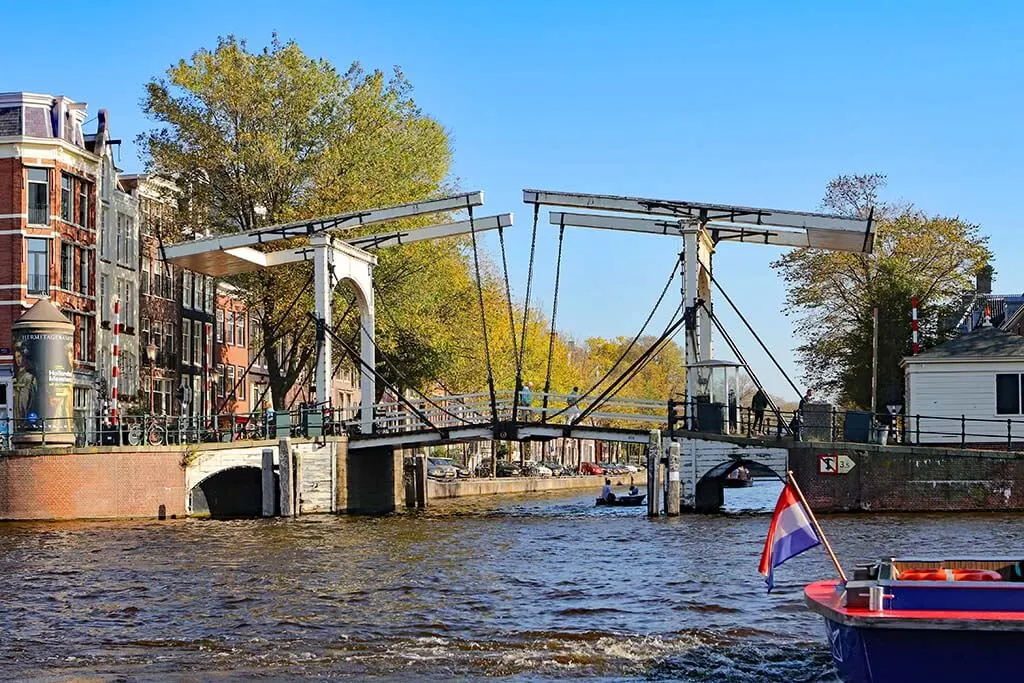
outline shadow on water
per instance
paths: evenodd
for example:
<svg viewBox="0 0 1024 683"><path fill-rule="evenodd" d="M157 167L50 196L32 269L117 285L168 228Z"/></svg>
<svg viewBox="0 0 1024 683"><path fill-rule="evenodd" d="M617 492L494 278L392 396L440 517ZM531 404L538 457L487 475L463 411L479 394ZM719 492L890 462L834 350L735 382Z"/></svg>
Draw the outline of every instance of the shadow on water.
<svg viewBox="0 0 1024 683"><path fill-rule="evenodd" d="M521 680L833 681L821 623L802 605L802 584L833 574L824 552L807 552L777 570L777 589L768 595L756 567L778 483L726 491L727 514L646 519L645 508L594 508L594 491L441 501L421 513L372 518L320 516L289 520L187 520L0 525L0 591L5 597L0 619L0 669L5 679L130 679L373 678L379 680L441 680L498 677ZM970 546L973 553L1000 552L1019 547L1019 515L833 515L821 519L845 565L890 554L942 552Z"/></svg>

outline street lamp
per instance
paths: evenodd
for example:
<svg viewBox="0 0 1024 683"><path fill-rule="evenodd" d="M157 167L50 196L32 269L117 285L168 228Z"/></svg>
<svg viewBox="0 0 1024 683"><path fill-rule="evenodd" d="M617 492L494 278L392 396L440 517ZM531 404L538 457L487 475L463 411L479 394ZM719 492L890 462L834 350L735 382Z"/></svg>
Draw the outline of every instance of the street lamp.
<svg viewBox="0 0 1024 683"><path fill-rule="evenodd" d="M149 361L150 367L150 415L154 414L154 386L155 364L158 348L152 341L146 346L146 355Z"/></svg>

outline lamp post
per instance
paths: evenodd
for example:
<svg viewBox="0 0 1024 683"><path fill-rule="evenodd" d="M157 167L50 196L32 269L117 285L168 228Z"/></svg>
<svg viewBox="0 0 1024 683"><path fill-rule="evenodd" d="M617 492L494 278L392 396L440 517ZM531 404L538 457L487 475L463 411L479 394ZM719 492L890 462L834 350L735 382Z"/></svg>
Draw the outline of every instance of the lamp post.
<svg viewBox="0 0 1024 683"><path fill-rule="evenodd" d="M151 416L154 412L154 388L155 362L158 350L157 346L151 341L146 347L146 355L149 361L150 367L150 392L149 410Z"/></svg>

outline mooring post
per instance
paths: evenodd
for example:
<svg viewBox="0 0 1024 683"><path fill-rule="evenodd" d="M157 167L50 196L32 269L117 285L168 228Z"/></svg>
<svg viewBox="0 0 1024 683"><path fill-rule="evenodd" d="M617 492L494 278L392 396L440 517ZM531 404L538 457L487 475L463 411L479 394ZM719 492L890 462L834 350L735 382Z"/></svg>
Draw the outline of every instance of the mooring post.
<svg viewBox="0 0 1024 683"><path fill-rule="evenodd" d="M418 454L415 458L415 477L416 499L416 507L425 509L427 500L427 476L426 457Z"/></svg>
<svg viewBox="0 0 1024 683"><path fill-rule="evenodd" d="M297 516L302 514L301 506L302 504L302 457L298 449L292 449L293 477L293 515Z"/></svg>
<svg viewBox="0 0 1024 683"><path fill-rule="evenodd" d="M261 474L262 478L262 508L261 513L263 517L274 517L276 497L276 490L274 486L274 450L270 448L266 448L262 450Z"/></svg>
<svg viewBox="0 0 1024 683"><path fill-rule="evenodd" d="M678 442L674 441L669 444L667 466L667 487L665 503L666 516L675 516L680 514L680 446Z"/></svg>
<svg viewBox="0 0 1024 683"><path fill-rule="evenodd" d="M647 453L647 490L648 516L655 517L659 515L659 493L660 489L659 480L662 452L661 433L658 429L650 431Z"/></svg>
<svg viewBox="0 0 1024 683"><path fill-rule="evenodd" d="M280 514L283 516L292 516L294 513L292 490L292 476L291 445L289 437L282 437L278 443L279 486L280 506Z"/></svg>

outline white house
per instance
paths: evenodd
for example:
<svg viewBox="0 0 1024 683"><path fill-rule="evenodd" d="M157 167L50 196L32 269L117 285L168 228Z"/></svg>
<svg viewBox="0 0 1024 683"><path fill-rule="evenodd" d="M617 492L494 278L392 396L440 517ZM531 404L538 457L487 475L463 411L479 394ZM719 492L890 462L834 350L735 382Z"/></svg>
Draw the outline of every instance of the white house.
<svg viewBox="0 0 1024 683"><path fill-rule="evenodd" d="M924 443L965 443L1002 445L1011 442L1024 443L1024 337L987 324L941 345L903 360L905 374L907 431L909 440Z"/></svg>

